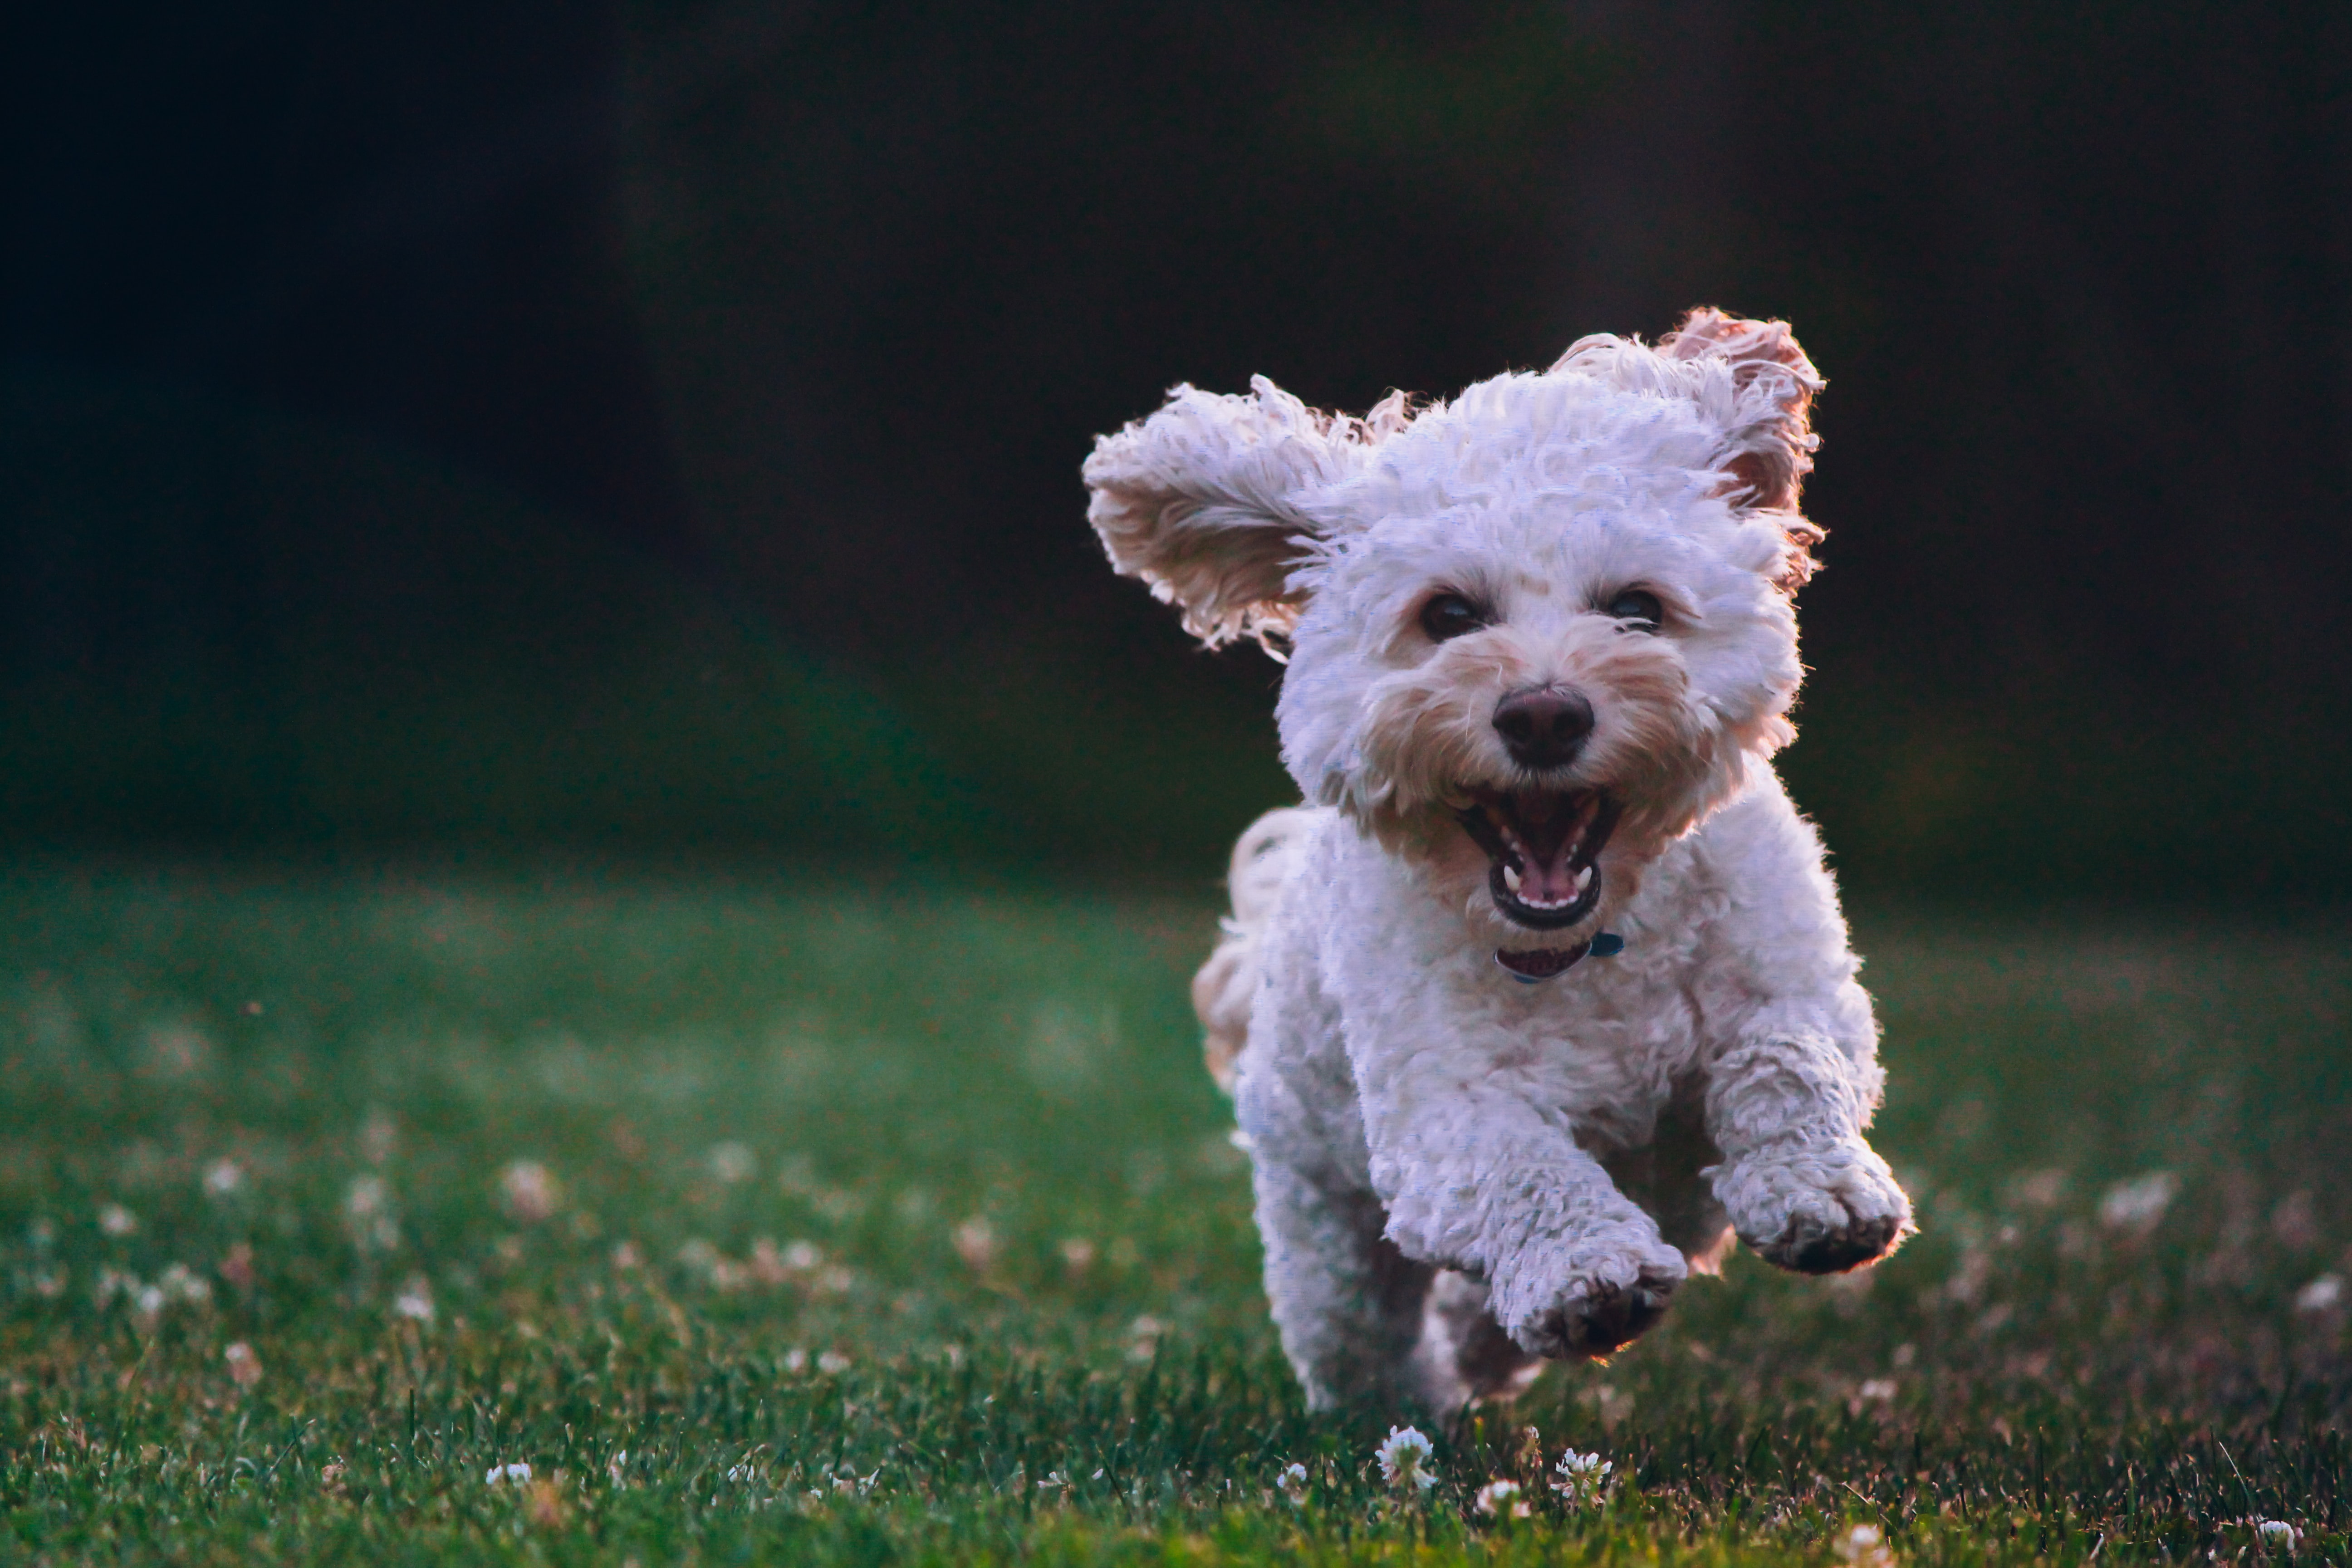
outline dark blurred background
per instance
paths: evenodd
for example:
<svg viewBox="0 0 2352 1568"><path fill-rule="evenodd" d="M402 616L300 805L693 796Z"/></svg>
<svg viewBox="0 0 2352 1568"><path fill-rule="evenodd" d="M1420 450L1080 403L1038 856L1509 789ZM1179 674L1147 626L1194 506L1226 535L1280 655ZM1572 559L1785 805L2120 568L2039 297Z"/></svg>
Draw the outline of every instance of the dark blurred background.
<svg viewBox="0 0 2352 1568"><path fill-rule="evenodd" d="M1831 381L1810 510L1832 534L1804 608L1812 679L1787 770L1856 887L1940 896L2263 903L2336 900L2352 874L2352 672L2341 605L2352 587L2352 12L2339 4L1585 5L1024 3L991 5L225 0L204 7L40 7L8 23L5 332L0 339L0 847L21 853L697 852L1202 882L1250 813L1286 797L1268 718L1276 669L1252 651L1197 654L1140 588L1110 576L1085 525L1077 468L1094 434L1149 410L1176 380L1232 390L1260 371L1316 403L1361 408L1393 385L1440 395L1600 329L1658 334L1694 302L1790 319Z"/></svg>

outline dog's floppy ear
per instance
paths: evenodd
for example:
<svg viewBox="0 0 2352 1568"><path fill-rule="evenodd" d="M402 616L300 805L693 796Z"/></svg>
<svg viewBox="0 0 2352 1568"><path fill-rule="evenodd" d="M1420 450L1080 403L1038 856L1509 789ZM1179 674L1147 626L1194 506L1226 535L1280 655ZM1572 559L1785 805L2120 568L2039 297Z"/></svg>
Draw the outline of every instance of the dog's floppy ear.
<svg viewBox="0 0 2352 1568"><path fill-rule="evenodd" d="M1263 377L1255 377L1249 395L1211 395L1180 384L1159 412L1098 441L1083 471L1091 493L1089 517L1118 572L1143 579L1159 597L1181 607L1184 626L1213 648L1238 637L1284 634L1294 625L1305 595L1289 579L1329 529L1301 504L1306 496L1348 475L1367 446L1402 422L1403 400L1393 397L1363 421L1333 417L1308 407Z"/></svg>
<svg viewBox="0 0 2352 1568"><path fill-rule="evenodd" d="M1673 362L1721 361L1729 363L1734 398L1727 421L1727 449L1721 467L1738 479L1748 492L1743 507L1797 513L1802 477L1813 468L1811 454L1820 442L1810 427L1810 402L1825 384L1784 321L1737 319L1709 306L1693 309L1675 330L1659 342L1655 352Z"/></svg>
<svg viewBox="0 0 2352 1568"><path fill-rule="evenodd" d="M1785 540L1783 563L1774 581L1790 593L1805 584L1816 568L1810 551L1825 534L1799 511L1800 491L1819 440L1810 427L1811 401L1825 384L1784 321L1739 319L1710 307L1691 310L1675 331L1652 347L1603 333L1578 341L1553 368L1606 378L1631 391L1689 397L1720 434L1708 467L1721 473L1738 510L1769 514Z"/></svg>

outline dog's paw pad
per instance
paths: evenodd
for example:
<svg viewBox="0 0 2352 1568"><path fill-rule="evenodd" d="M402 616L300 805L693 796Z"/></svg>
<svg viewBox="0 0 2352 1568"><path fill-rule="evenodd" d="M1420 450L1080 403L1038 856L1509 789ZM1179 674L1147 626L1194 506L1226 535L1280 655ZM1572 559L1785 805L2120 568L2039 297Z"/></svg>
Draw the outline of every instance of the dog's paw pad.
<svg viewBox="0 0 2352 1568"><path fill-rule="evenodd" d="M1629 1284L1592 1277L1577 1282L1536 1327L1531 1347L1549 1356L1584 1359L1607 1355L1633 1342L1663 1318L1682 1277L1644 1268Z"/></svg>
<svg viewBox="0 0 2352 1568"><path fill-rule="evenodd" d="M1846 1272L1888 1255L1906 1231L1903 1217L1890 1215L1852 1219L1843 1225L1825 1228L1796 1221L1776 1240L1756 1247L1756 1250L1769 1262L1799 1272L1817 1275Z"/></svg>

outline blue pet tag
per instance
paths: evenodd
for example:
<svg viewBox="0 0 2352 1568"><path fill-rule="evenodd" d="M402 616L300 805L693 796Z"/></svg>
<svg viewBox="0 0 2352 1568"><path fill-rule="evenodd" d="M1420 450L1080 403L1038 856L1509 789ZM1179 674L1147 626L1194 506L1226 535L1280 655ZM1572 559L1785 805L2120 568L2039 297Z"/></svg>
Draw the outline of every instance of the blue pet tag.
<svg viewBox="0 0 2352 1568"><path fill-rule="evenodd" d="M1625 944L1622 937L1615 933L1603 931L1596 933L1591 941L1587 956L1595 957L1613 957L1622 952Z"/></svg>

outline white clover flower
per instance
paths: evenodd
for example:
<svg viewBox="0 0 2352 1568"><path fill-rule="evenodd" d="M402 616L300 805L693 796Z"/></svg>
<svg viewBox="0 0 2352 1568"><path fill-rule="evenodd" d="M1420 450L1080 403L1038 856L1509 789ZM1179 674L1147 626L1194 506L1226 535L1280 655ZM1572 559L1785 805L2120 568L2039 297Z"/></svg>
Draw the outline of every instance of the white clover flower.
<svg viewBox="0 0 2352 1568"><path fill-rule="evenodd" d="M997 1249L997 1237L988 1219L983 1216L975 1216L956 1226L950 1236L954 1248L966 1266L977 1273L986 1273L994 1260Z"/></svg>
<svg viewBox="0 0 2352 1568"><path fill-rule="evenodd" d="M711 1175L723 1185L736 1185L751 1179L757 1172L757 1158L749 1147L739 1142L728 1141L715 1145L708 1152L707 1163Z"/></svg>
<svg viewBox="0 0 2352 1568"><path fill-rule="evenodd" d="M382 1178L373 1175L357 1176L347 1188L343 1206L346 1228L356 1248L389 1251L399 1244L399 1233L389 1188Z"/></svg>
<svg viewBox="0 0 2352 1568"><path fill-rule="evenodd" d="M504 1483L520 1484L532 1479L533 1472L530 1465L524 1462L513 1462L506 1464L490 1466L486 1474L484 1484L494 1487Z"/></svg>
<svg viewBox="0 0 2352 1568"><path fill-rule="evenodd" d="M173 1262L165 1268L157 1283L166 1301L200 1305L209 1302L212 1293L211 1284L183 1263Z"/></svg>
<svg viewBox="0 0 2352 1568"><path fill-rule="evenodd" d="M261 1361L248 1343L241 1341L229 1344L223 1352L223 1359L235 1384L242 1388L250 1388L260 1381L265 1374Z"/></svg>
<svg viewBox="0 0 2352 1568"><path fill-rule="evenodd" d="M2291 1555L2296 1551L2302 1533L2289 1522L2276 1520L2263 1520L2256 1523L2255 1531L2260 1543L2267 1549L2280 1551Z"/></svg>
<svg viewBox="0 0 2352 1568"><path fill-rule="evenodd" d="M206 1194L216 1199L226 1198L239 1192L245 1184L246 1173L242 1166L234 1159L223 1158L207 1168L203 1184Z"/></svg>
<svg viewBox="0 0 2352 1568"><path fill-rule="evenodd" d="M2102 1198L2099 1210L2100 1221L2110 1229L2140 1235L2153 1230L2180 1189L2179 1179L2171 1172L2158 1171L2111 1186Z"/></svg>
<svg viewBox="0 0 2352 1568"><path fill-rule="evenodd" d="M838 1374L848 1370L852 1364L849 1356L835 1350L829 1349L820 1352L815 1359L815 1366L820 1373L827 1374Z"/></svg>
<svg viewBox="0 0 2352 1568"><path fill-rule="evenodd" d="M1884 1542L1883 1533L1875 1525L1857 1524L1832 1541L1832 1551L1841 1561L1853 1568L1892 1568L1894 1557Z"/></svg>
<svg viewBox="0 0 2352 1568"><path fill-rule="evenodd" d="M411 1278L394 1300L392 1308L397 1316L426 1325L433 1323L436 1316L436 1303L427 1280L422 1275Z"/></svg>
<svg viewBox="0 0 2352 1568"><path fill-rule="evenodd" d="M2298 1312L2314 1315L2328 1312L2341 1306L2344 1299L2344 1282L2340 1276L2330 1272L2316 1277L2299 1289L2294 1299L2294 1306Z"/></svg>
<svg viewBox="0 0 2352 1568"><path fill-rule="evenodd" d="M1570 1507L1586 1507L1597 1502L1607 1486L1613 1465L1601 1459L1598 1452L1580 1454L1571 1448L1564 1453L1554 1468L1554 1478L1549 1483L1550 1489Z"/></svg>
<svg viewBox="0 0 2352 1568"><path fill-rule="evenodd" d="M100 1227L106 1236L118 1237L131 1235L138 1229L139 1220L129 1209L119 1204L108 1204L100 1209L99 1216Z"/></svg>
<svg viewBox="0 0 2352 1568"><path fill-rule="evenodd" d="M1287 1499L1294 1503L1304 1502L1308 1484L1308 1473L1303 1463L1293 1462L1285 1466L1276 1475L1276 1487Z"/></svg>
<svg viewBox="0 0 2352 1568"><path fill-rule="evenodd" d="M1476 1507L1483 1515L1501 1519L1522 1519L1529 1516L1529 1505L1521 1496L1521 1487L1515 1481L1498 1479L1490 1481L1475 1494Z"/></svg>
<svg viewBox="0 0 2352 1568"><path fill-rule="evenodd" d="M562 1205L562 1185L545 1164L533 1160L519 1160L506 1166L499 1176L499 1192L503 1205L511 1217L522 1224L538 1224L551 1217Z"/></svg>
<svg viewBox="0 0 2352 1568"><path fill-rule="evenodd" d="M1391 1427L1387 1438L1377 1447L1375 1456L1384 1481L1400 1489L1425 1490L1436 1485L1437 1477L1428 1468L1434 1454L1433 1442L1414 1427Z"/></svg>

